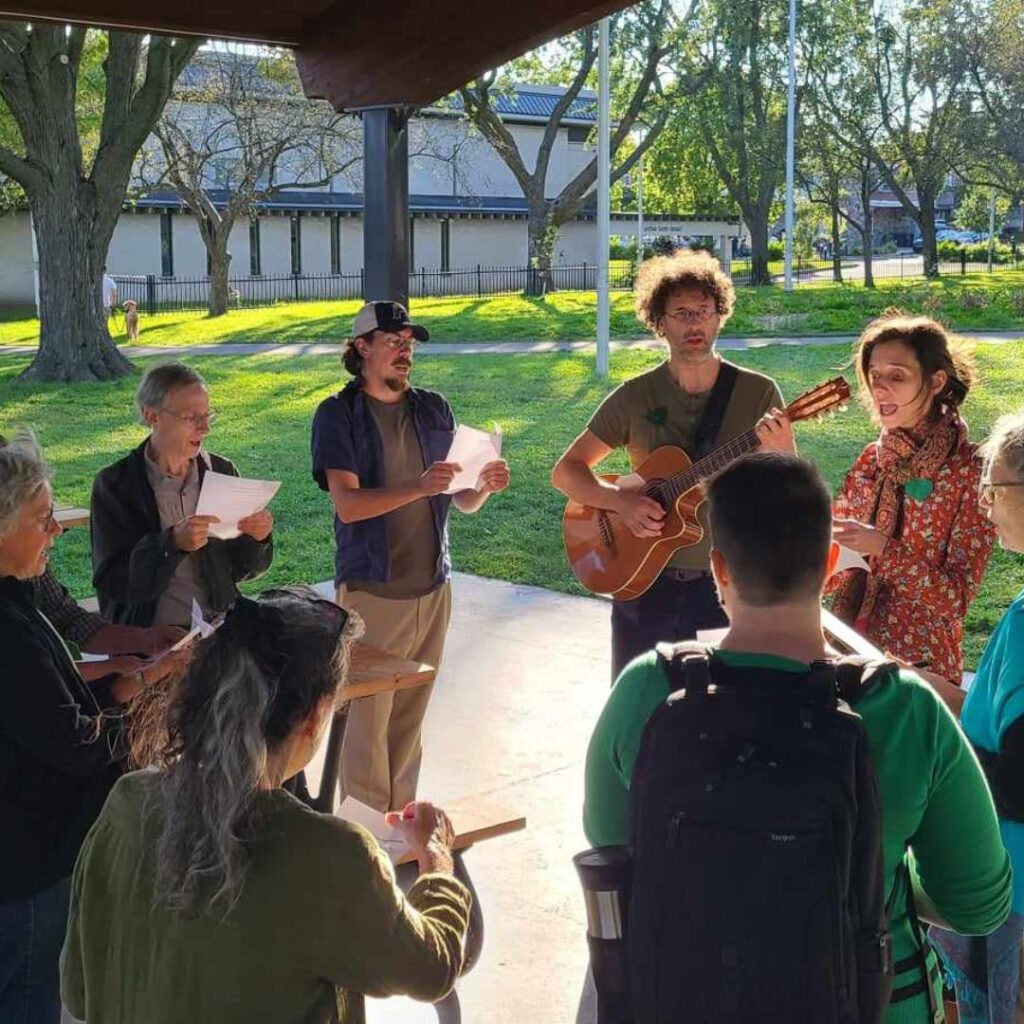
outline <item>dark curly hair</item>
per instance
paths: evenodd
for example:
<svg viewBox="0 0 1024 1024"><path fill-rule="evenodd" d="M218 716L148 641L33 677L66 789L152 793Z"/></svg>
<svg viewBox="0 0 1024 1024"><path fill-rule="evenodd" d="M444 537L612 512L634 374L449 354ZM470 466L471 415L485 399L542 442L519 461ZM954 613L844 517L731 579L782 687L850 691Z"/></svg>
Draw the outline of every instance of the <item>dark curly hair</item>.
<svg viewBox="0 0 1024 1024"><path fill-rule="evenodd" d="M644 262L641 266L635 291L635 311L638 318L651 332L658 334L658 325L665 313L665 305L671 293L680 288L697 288L715 301L715 308L722 325L731 317L735 300L733 285L718 261L707 251L682 248L670 256L656 256Z"/></svg>
<svg viewBox="0 0 1024 1024"><path fill-rule="evenodd" d="M944 387L934 396L930 412L932 416L941 415L943 408L958 409L976 380L974 361L969 345L961 339L951 334L937 321L928 317L911 315L896 307L890 307L868 325L856 343L854 358L862 402L874 413L868 374L872 351L879 343L899 341L913 351L922 370L922 388L926 387L937 372L944 371L947 379Z"/></svg>

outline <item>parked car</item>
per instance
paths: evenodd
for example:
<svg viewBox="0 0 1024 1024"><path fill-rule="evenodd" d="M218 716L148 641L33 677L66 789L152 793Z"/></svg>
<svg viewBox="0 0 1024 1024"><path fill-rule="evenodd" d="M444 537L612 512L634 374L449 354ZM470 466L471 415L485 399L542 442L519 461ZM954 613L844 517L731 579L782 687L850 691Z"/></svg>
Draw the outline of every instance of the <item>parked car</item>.
<svg viewBox="0 0 1024 1024"><path fill-rule="evenodd" d="M923 248L923 238L920 232L914 234L911 247L914 253L921 253Z"/></svg>

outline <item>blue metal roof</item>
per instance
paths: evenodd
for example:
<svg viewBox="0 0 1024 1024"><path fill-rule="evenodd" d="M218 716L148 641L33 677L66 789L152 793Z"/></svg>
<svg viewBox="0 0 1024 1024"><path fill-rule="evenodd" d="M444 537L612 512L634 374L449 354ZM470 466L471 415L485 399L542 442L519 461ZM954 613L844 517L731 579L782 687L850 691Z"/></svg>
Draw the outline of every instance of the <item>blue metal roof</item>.
<svg viewBox="0 0 1024 1024"><path fill-rule="evenodd" d="M514 85L501 90L495 88L491 93L491 102L493 110L506 120L548 121L556 106L566 90L559 87L543 87L524 85ZM597 97L591 90L581 90L580 94L570 103L562 120L563 124L572 123L591 126L597 119ZM461 111L464 106L460 94L455 94L448 99L448 108Z"/></svg>

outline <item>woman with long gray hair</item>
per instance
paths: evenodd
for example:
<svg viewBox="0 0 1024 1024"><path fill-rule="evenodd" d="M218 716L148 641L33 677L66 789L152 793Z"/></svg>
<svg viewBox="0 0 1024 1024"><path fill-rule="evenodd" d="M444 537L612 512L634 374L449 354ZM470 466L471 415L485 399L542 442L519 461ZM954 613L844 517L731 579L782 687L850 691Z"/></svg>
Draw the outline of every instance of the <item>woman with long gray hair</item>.
<svg viewBox="0 0 1024 1024"><path fill-rule="evenodd" d="M49 469L32 434L24 433L0 447L0 649L3 653L3 698L0 702L0 818L6 831L0 846L0 1021L57 1024L60 1018L58 959L67 919L70 874L80 845L120 771L124 749L119 706L140 691L139 673L107 677L86 685L61 637L36 606L32 582L46 571L52 544L62 531L54 516ZM174 660L162 659L146 667L154 681Z"/></svg>
<svg viewBox="0 0 1024 1024"><path fill-rule="evenodd" d="M77 862L73 883L71 917L62 962L63 995L69 1010L93 1024L148 1021L216 1024L362 1022L364 993L438 1000L451 988L460 972L470 907L470 892L452 876L452 828L444 813L422 802L391 818L418 858L421 874L406 897L396 887L390 863L374 838L357 825L314 811L280 787L308 764L318 747L346 676L349 642L360 629L344 609L308 588L286 588L235 602L217 633L200 643L165 712L146 715L133 746L138 756L156 768L127 775L115 787Z"/></svg>

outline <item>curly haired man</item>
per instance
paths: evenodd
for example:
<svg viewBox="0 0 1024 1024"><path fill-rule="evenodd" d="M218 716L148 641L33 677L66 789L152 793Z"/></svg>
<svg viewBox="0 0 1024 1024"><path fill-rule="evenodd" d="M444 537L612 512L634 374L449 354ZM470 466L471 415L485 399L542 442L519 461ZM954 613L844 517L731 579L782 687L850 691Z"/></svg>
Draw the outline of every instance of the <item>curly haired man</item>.
<svg viewBox="0 0 1024 1024"><path fill-rule="evenodd" d="M719 332L732 313L735 299L733 286L715 258L706 252L681 249L671 256L656 257L643 263L634 295L637 318L668 347L667 358L656 367L622 383L607 396L553 468L552 483L569 498L586 505L616 511L636 536L654 538L662 532L665 509L653 498L599 478L593 469L614 450L625 447L634 470L653 450L666 445L681 447L692 459L699 458L755 426L763 448L794 451L792 429L781 412L782 396L773 379L724 360L715 348ZM654 584L640 598L612 602L612 679L634 658L663 641L677 641L695 637L697 630L723 627L727 624L710 575L706 512L700 512L706 538L694 546L677 550Z"/></svg>

